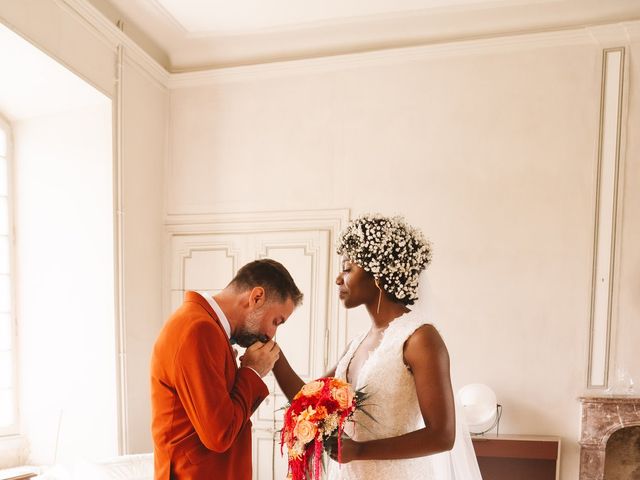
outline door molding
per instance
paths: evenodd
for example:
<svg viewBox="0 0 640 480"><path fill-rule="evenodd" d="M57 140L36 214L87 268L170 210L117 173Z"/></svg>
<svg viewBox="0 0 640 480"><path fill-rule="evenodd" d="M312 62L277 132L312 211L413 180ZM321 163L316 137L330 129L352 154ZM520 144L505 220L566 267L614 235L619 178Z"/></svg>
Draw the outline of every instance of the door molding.
<svg viewBox="0 0 640 480"><path fill-rule="evenodd" d="M168 318L171 313L171 287L175 280L172 276L172 258L171 243L175 237L200 235L275 232L289 232L313 230L327 231L331 243L330 272L326 282L330 284L338 273L340 268L339 259L334 250L338 235L346 226L350 218L350 209L325 209L323 210L303 210L227 213L168 215L165 220L165 235L164 246L165 258L163 272L163 318ZM329 365L336 362L338 356L346 347L346 311L340 307L338 296L332 288L328 308L328 319L326 335L328 348L325 357Z"/></svg>

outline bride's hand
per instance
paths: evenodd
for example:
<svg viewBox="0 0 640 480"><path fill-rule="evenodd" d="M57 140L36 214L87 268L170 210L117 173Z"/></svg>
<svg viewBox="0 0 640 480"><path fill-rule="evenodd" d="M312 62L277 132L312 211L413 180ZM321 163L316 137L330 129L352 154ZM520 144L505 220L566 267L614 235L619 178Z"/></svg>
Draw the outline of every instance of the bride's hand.
<svg viewBox="0 0 640 480"><path fill-rule="evenodd" d="M345 438L341 439L341 448L340 463L347 463L358 459L361 443ZM338 461L338 448L337 439L334 438L329 441L328 449L328 454L333 460Z"/></svg>

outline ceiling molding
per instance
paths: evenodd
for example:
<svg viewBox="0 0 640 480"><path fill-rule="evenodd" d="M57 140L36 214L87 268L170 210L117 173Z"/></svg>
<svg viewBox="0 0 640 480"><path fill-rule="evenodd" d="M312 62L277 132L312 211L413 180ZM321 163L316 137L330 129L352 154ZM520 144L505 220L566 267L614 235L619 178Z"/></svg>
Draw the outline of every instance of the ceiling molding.
<svg viewBox="0 0 640 480"><path fill-rule="evenodd" d="M433 58L515 51L525 49L555 47L561 45L590 45L603 43L601 38L605 32L612 38L628 38L628 31L640 32L640 21L598 27L590 27L567 30L517 35L393 49L309 59L216 69L205 71L170 74L169 89L187 88L227 82L272 78L282 76L315 74L342 69L359 68L424 60Z"/></svg>
<svg viewBox="0 0 640 480"><path fill-rule="evenodd" d="M635 22L629 22L625 24L625 29L628 35L628 39L629 43L640 42L640 21Z"/></svg>
<svg viewBox="0 0 640 480"><path fill-rule="evenodd" d="M169 72L134 41L114 24L96 8L85 0L56 0L61 5L71 9L88 23L101 36L102 36L115 51L118 45L124 46L126 56L138 66L163 88L168 86L170 76Z"/></svg>
<svg viewBox="0 0 640 480"><path fill-rule="evenodd" d="M241 38L239 37L259 36L263 34L285 34L289 32L296 34L306 31L322 31L326 29L341 28L348 30L362 26L402 24L409 23L413 20L421 21L421 19L440 15L444 13L462 13L466 11L481 10L496 10L521 6L527 6L565 2L571 0L421 0L421 7L410 9L403 8L398 6L401 2L387 2L395 7L391 11L330 17L257 27L243 27L237 24L234 28L224 27L218 29L212 28L196 30L190 30L180 23L178 19L160 5L159 8L164 9L164 14L173 17L172 23L180 26L181 31L186 32L186 38L193 39L206 37L219 39L226 37ZM145 0L151 3L160 4L159 0ZM367 5L366 1L361 5Z"/></svg>
<svg viewBox="0 0 640 480"><path fill-rule="evenodd" d="M242 26L246 23L238 17L235 27L231 16L220 26L204 17L197 30L188 24L188 17L179 17L181 10L173 11L171 5L159 0L82 0L92 3L112 19L125 21L125 31L172 73L182 73L368 52L535 33L549 31L560 31L640 20L640 2L636 0L478 0L424 1L421 5L432 7L413 10L407 8L410 3L388 3L382 11L374 6L354 10L340 9L309 16L306 23L295 22L295 14L290 24L284 16L278 27L271 18L265 17L260 28L260 12L248 12L248 25L255 19L255 27ZM180 3L180 8L191 8L189 15L208 12L212 7L193 3ZM359 11L361 15L349 16L350 12ZM207 32L208 27L221 30Z"/></svg>
<svg viewBox="0 0 640 480"><path fill-rule="evenodd" d="M627 22L620 24L599 25L588 28L588 30L595 42L604 48L625 45L634 41L634 31L635 33L635 39L638 40L638 33L640 33L640 21L635 22Z"/></svg>
<svg viewBox="0 0 640 480"><path fill-rule="evenodd" d="M160 16L164 18L166 22L172 25L177 31L186 36L190 35L188 31L184 26L184 25L177 20L170 12L168 12L164 6L156 0L147 0L152 9Z"/></svg>
<svg viewBox="0 0 640 480"><path fill-rule="evenodd" d="M72 10L83 19L86 27L93 29L95 34L115 50L118 45L122 45L129 60L147 74L162 87L173 89L207 85L223 82L275 77L288 75L321 73L338 69L360 68L385 64L401 63L439 57L505 51L527 48L543 48L549 46L577 44L619 45L640 40L640 20L636 20L581 27L532 32L522 32L500 35L487 35L463 39L439 41L408 46L392 47L382 45L373 50L329 55L311 55L303 58L220 68L208 68L196 71L171 73L110 20L106 15L91 4L89 0L54 0L64 8Z"/></svg>

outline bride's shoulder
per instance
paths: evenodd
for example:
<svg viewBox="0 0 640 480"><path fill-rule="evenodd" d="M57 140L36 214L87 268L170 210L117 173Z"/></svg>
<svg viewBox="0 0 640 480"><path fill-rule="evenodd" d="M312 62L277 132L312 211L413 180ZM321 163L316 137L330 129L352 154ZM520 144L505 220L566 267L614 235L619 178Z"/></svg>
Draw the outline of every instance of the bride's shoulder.
<svg viewBox="0 0 640 480"><path fill-rule="evenodd" d="M433 324L426 323L417 327L407 339L404 346L405 354L418 353L426 350L433 351L446 351L446 347L442 338L439 332Z"/></svg>
<svg viewBox="0 0 640 480"><path fill-rule="evenodd" d="M411 372L416 376L418 373L430 375L438 371L448 371L449 359L449 353L440 334L433 325L428 323L417 328L404 344L403 354L405 363Z"/></svg>

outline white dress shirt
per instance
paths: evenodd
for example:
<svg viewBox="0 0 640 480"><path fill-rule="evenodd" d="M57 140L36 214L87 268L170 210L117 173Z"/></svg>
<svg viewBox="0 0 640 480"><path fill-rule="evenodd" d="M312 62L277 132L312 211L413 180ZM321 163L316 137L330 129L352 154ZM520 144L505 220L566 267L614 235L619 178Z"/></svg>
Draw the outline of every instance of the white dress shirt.
<svg viewBox="0 0 640 480"><path fill-rule="evenodd" d="M231 327L230 323L225 314L213 297L210 292L202 291L195 292L203 297L210 305L216 314L229 340L231 339ZM240 367L243 368L248 368L253 371L261 378L260 374L252 367Z"/></svg>

